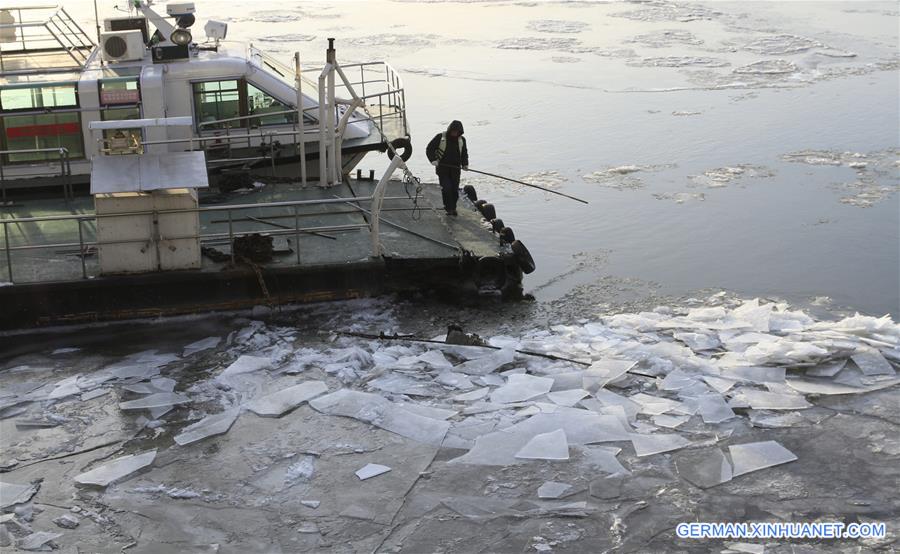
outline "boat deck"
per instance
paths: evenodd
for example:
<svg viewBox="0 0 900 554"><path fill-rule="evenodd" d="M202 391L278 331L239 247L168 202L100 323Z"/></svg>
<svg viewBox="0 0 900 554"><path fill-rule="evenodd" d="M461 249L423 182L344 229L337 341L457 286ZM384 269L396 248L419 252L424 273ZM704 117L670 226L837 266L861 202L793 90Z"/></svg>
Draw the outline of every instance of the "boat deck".
<svg viewBox="0 0 900 554"><path fill-rule="evenodd" d="M383 251L380 257L373 256L369 212L371 201L352 199L371 197L375 181L351 180L330 188L272 183L253 190L222 194L211 191L201 193L200 234L205 253L201 269L120 275L101 275L96 248L96 223L92 196L69 200L23 199L0 209L2 220L41 218L37 221L6 223L10 252L0 243L0 301L18 307L0 318L0 328L64 321L93 320L244 307L253 305L364 296L399 289L435 287L469 279L478 289L478 259L498 259L508 266L516 263L508 245L501 243L472 203L461 197L458 217L449 217L442 211L439 186L424 183L418 202L412 202L403 183L390 181L382 208L379 236ZM229 237L253 233L273 235L275 252L270 261L253 264L232 261ZM275 205L271 204L336 198L347 199L339 203ZM52 216L85 216L81 223L71 219L45 219ZM410 194L415 196L414 186L407 187Z"/></svg>

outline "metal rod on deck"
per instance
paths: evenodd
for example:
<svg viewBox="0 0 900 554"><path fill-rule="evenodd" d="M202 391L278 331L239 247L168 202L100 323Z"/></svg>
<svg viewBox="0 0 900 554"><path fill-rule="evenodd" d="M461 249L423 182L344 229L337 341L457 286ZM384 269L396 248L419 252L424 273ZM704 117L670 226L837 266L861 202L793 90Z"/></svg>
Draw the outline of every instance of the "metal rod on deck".
<svg viewBox="0 0 900 554"><path fill-rule="evenodd" d="M300 255L300 235L299 218L298 209L295 205L293 209L294 215L294 224L296 233L295 236L295 243L296 257L297 263L299 266L301 262Z"/></svg>
<svg viewBox="0 0 900 554"><path fill-rule="evenodd" d="M233 228L232 217L232 212L230 209L227 211L228 219L228 228L229 240L231 256L231 261L233 265L235 263L234 240Z"/></svg>
<svg viewBox="0 0 900 554"><path fill-rule="evenodd" d="M83 278L86 279L88 278L86 268L86 253L84 243L82 225L82 219L77 219L78 226L79 240L79 253L81 260Z"/></svg>
<svg viewBox="0 0 900 554"><path fill-rule="evenodd" d="M10 283L14 283L13 276L12 265L10 245L9 240L9 236L8 223L3 221L4 236L6 253L7 264L8 268L8 278Z"/></svg>
<svg viewBox="0 0 900 554"><path fill-rule="evenodd" d="M305 146L305 126L303 106L302 83L302 77L300 59L300 55L298 51L295 54L295 63L297 99L297 109L299 132L299 147L300 151L299 155L300 159L301 185L305 187L307 184L306 151Z"/></svg>

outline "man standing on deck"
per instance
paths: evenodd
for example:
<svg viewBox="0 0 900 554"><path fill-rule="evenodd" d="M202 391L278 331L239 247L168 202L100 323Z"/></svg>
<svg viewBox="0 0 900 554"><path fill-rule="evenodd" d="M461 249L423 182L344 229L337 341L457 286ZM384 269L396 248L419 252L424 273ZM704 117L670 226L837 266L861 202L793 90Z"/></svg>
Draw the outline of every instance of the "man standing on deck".
<svg viewBox="0 0 900 554"><path fill-rule="evenodd" d="M453 120L445 132L437 134L429 143L426 148L426 156L436 169L442 191L444 208L448 215L457 216L456 205L458 200L461 169L468 169L468 153L465 140L463 136L464 131L462 123L457 120Z"/></svg>

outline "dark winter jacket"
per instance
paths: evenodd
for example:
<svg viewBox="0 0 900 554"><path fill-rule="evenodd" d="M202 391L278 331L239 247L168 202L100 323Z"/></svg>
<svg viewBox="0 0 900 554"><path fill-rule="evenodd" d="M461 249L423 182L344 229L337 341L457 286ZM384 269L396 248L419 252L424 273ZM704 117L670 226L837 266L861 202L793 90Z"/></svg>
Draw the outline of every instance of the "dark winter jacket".
<svg viewBox="0 0 900 554"><path fill-rule="evenodd" d="M455 120L450 123L447 129L446 149L441 158L438 160L438 151L441 141L442 133L437 134L429 143L426 148L426 155L430 162L439 160L439 164L436 168L436 173L441 174L446 174L459 173L459 166L468 166L468 152L465 139L452 138L449 133L453 130L459 131L460 138L464 133L464 128L460 121ZM460 141L462 144L462 148L460 152Z"/></svg>

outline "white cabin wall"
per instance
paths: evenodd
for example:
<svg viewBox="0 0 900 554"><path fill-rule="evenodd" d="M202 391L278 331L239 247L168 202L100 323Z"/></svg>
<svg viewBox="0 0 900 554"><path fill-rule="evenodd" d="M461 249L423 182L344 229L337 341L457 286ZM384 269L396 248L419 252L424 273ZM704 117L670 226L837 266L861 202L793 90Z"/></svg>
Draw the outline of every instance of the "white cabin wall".
<svg viewBox="0 0 900 554"><path fill-rule="evenodd" d="M142 70L140 79L142 100L142 117L147 118L163 118L168 117L166 105L165 91L166 87L165 80L165 65L145 65ZM167 127L149 127L144 129L144 141L150 141L163 140L167 139ZM147 153L158 154L169 151L167 145L150 145L144 148Z"/></svg>
<svg viewBox="0 0 900 554"><path fill-rule="evenodd" d="M93 78L86 78L83 76L79 81L77 86L78 92L79 104L81 112L81 120L83 140L85 151L85 158L89 160L99 153L100 147L98 140L102 138L102 134L93 132L88 129L90 122L100 120L99 98L98 81Z"/></svg>

